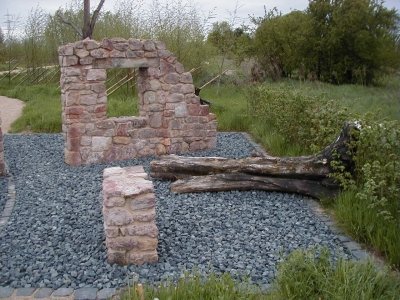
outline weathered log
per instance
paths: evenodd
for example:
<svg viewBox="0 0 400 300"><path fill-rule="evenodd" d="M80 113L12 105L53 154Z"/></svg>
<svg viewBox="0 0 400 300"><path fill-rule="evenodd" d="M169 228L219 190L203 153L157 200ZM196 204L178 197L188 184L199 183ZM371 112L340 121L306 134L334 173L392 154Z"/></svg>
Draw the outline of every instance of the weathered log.
<svg viewBox="0 0 400 300"><path fill-rule="evenodd" d="M337 139L319 153L315 155L292 157L275 157L269 156L234 159L215 157L185 157L173 155L164 156L159 160L151 161L151 176L158 178L175 180L182 179L170 185L173 192L223 191L235 189L240 190L256 189L299 193L318 198L334 196L340 188L329 176L332 172L331 164L332 160L339 160L346 170L352 173L354 166L351 154L352 129L357 129L357 123L346 123Z"/></svg>
<svg viewBox="0 0 400 300"><path fill-rule="evenodd" d="M171 191L178 193L207 192L214 192L234 190L242 190L240 191L251 190L281 191L306 195L319 199L324 198L331 198L337 195L339 191L339 186L328 179L324 179L320 181L299 179L293 179L272 177L256 176L240 173L233 173L231 174L220 174L201 176L196 176L178 180L171 184Z"/></svg>
<svg viewBox="0 0 400 300"><path fill-rule="evenodd" d="M293 157L274 157L270 156L262 157L253 157L237 159L233 159L217 157L185 157L174 155L163 156L158 160L151 162L151 176L158 178L170 179L174 180L184 178L190 176L198 176L223 173L243 173L253 175L257 175L277 177L307 179L319 179L326 178L332 171L330 165L331 161L339 159L345 167L349 170L353 167L353 163L349 154L349 143L351 139L351 130L357 127L354 123L346 123L341 132L340 136L331 144L322 151L316 155Z"/></svg>

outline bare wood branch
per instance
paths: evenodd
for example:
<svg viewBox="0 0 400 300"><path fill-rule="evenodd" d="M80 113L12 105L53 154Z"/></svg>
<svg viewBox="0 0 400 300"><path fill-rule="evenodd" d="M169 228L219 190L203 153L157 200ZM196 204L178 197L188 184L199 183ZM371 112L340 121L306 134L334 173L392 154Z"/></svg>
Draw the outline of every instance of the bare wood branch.
<svg viewBox="0 0 400 300"><path fill-rule="evenodd" d="M82 38L83 36L82 30L80 29L74 24L68 20L64 18L64 17L58 10L57 15L58 19L59 18L61 22L73 28L78 35Z"/></svg>
<svg viewBox="0 0 400 300"><path fill-rule="evenodd" d="M95 24L96 23L101 9L105 1L106 0L101 0L98 5L92 16L90 23L90 28L91 32L90 37L91 38Z"/></svg>
<svg viewBox="0 0 400 300"><path fill-rule="evenodd" d="M222 72L213 78L198 89L202 90L200 89L202 89L217 79L224 74L230 70L228 69L226 69L226 70Z"/></svg>

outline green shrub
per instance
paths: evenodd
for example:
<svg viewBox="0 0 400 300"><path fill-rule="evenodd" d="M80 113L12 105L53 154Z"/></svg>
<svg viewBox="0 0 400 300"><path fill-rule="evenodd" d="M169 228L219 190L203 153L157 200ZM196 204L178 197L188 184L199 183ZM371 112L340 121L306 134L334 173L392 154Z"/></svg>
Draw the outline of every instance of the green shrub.
<svg viewBox="0 0 400 300"><path fill-rule="evenodd" d="M400 236L399 232L400 224L400 121L384 121L379 123L372 121L363 122L363 127L359 134L358 140L355 145L356 149L355 161L356 171L355 181L345 181L346 192L337 199L335 209L338 220L342 222L348 230L360 240L372 245L376 249L383 253L391 264L400 267Z"/></svg>
<svg viewBox="0 0 400 300"><path fill-rule="evenodd" d="M249 113L253 116L263 119L266 125L271 127L282 136L286 144L290 145L295 144L301 149L301 154L305 154L317 152L330 143L338 134L345 120L349 118L349 113L343 108L335 102L322 97L313 96L300 90L292 89L284 85L271 85L266 84L258 86L254 86L248 89L248 101Z"/></svg>

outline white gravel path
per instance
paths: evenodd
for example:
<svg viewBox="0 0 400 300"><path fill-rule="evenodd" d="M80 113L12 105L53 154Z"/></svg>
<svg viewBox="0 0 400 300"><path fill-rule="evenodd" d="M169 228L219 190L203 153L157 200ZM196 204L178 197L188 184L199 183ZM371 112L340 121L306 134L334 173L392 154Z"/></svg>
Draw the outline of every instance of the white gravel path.
<svg viewBox="0 0 400 300"><path fill-rule="evenodd" d="M21 116L22 112L23 109L25 105L23 101L17 99L9 98L4 96L0 96L0 115L2 122L1 126L2 128L2 132L7 134L9 130L12 123Z"/></svg>

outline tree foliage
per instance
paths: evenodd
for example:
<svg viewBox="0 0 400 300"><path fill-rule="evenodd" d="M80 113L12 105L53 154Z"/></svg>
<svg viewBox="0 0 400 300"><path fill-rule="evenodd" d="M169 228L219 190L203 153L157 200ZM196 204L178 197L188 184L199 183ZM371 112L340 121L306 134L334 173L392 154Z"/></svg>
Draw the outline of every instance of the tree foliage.
<svg viewBox="0 0 400 300"><path fill-rule="evenodd" d="M291 75L294 70L303 71L314 74L320 80L339 84L344 83L354 83L371 84L380 73L385 72L390 68L397 68L400 64L399 39L399 25L400 17L395 10L384 7L383 2L375 0L311 0L305 12L294 11L286 15L282 15L273 10L267 13L259 23L255 35L255 54L259 61L274 78Z"/></svg>

